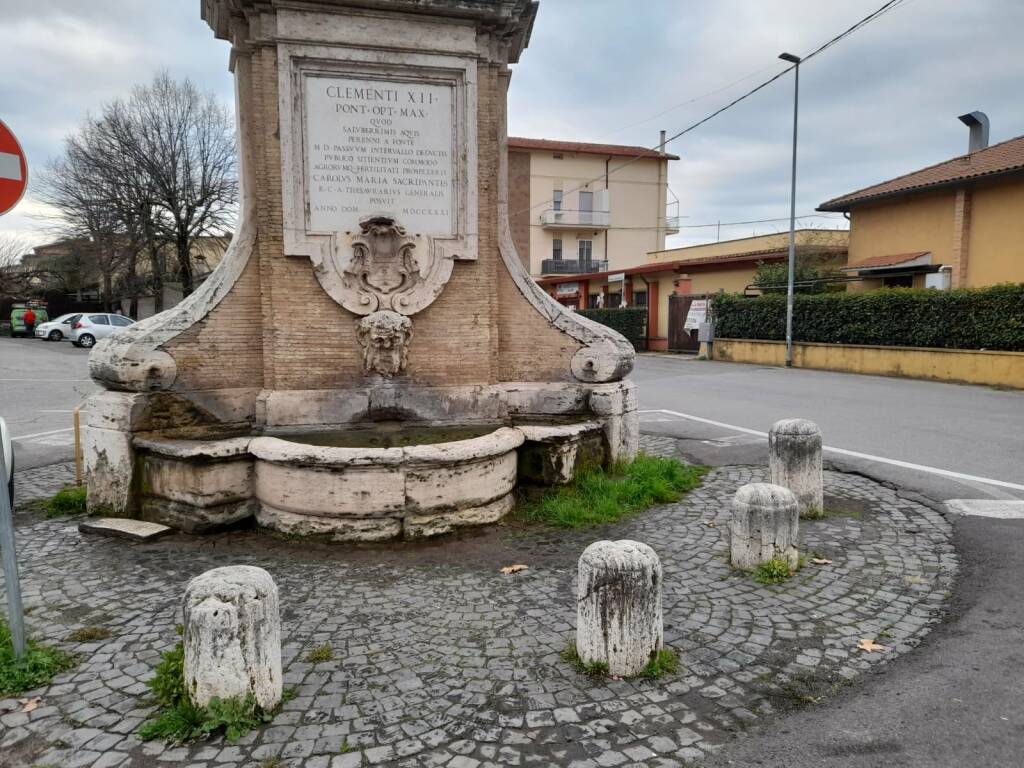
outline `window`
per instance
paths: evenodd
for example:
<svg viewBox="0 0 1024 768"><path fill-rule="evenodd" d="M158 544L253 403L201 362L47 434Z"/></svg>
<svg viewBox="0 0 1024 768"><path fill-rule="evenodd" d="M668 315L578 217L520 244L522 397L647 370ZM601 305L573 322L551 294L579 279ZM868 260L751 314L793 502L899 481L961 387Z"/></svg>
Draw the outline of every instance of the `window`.
<svg viewBox="0 0 1024 768"><path fill-rule="evenodd" d="M647 294L646 290L641 292L634 292L634 306L639 307L647 307Z"/></svg>
<svg viewBox="0 0 1024 768"><path fill-rule="evenodd" d="M563 256L563 248L561 239L553 239L552 244L552 258L555 260L562 260Z"/></svg>
<svg viewBox="0 0 1024 768"><path fill-rule="evenodd" d="M595 309L600 308L600 302L602 295L599 293L590 293L588 296L588 309Z"/></svg>
<svg viewBox="0 0 1024 768"><path fill-rule="evenodd" d="M107 315L89 315L89 321L94 324L101 325L110 325Z"/></svg>
<svg viewBox="0 0 1024 768"><path fill-rule="evenodd" d="M587 225L593 223L593 192L585 191L579 191L579 208L580 224Z"/></svg>
<svg viewBox="0 0 1024 768"><path fill-rule="evenodd" d="M886 277L883 281L883 286L889 288L901 287L906 288L913 288L914 275L900 275L902 276Z"/></svg>
<svg viewBox="0 0 1024 768"><path fill-rule="evenodd" d="M582 263L589 263L592 258L593 242L590 240L578 240L578 260Z"/></svg>
<svg viewBox="0 0 1024 768"><path fill-rule="evenodd" d="M562 211L563 195L563 190L554 190L553 195L553 211Z"/></svg>
<svg viewBox="0 0 1024 768"><path fill-rule="evenodd" d="M81 314L74 314L76 315L71 315L64 320L62 324L66 325L70 325L74 323L78 322L81 317Z"/></svg>
<svg viewBox="0 0 1024 768"><path fill-rule="evenodd" d="M115 315L110 315L111 324L116 326L125 327L133 324L133 321L129 318L121 316Z"/></svg>

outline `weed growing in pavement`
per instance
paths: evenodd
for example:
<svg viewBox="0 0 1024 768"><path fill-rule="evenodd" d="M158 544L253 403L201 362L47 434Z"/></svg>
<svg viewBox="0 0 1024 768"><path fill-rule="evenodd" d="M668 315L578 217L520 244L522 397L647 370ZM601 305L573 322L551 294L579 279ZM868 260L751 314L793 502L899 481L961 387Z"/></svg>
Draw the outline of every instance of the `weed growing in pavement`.
<svg viewBox="0 0 1024 768"><path fill-rule="evenodd" d="M674 649L664 648L655 653L641 672L634 677L649 679L657 679L667 674L672 675L677 674L679 669L678 653ZM605 678L610 676L608 664L604 662L593 662L587 663L582 660L574 643L570 643L560 654L561 659L574 667L579 674L595 678Z"/></svg>
<svg viewBox="0 0 1024 768"><path fill-rule="evenodd" d="M65 487L59 491L45 503L44 513L46 517L51 518L86 514L86 487Z"/></svg>
<svg viewBox="0 0 1024 768"><path fill-rule="evenodd" d="M540 523L562 528L584 528L615 522L645 510L652 505L677 501L687 492L699 486L707 468L682 464L674 459L641 454L632 462L615 464L608 472L600 468L585 469L568 485L548 491L535 500L522 499L518 513L519 518L532 523Z"/></svg>
<svg viewBox="0 0 1024 768"><path fill-rule="evenodd" d="M60 650L38 645L29 638L26 643L26 652L20 660L15 659L12 639L9 628L5 622L0 621L0 697L11 696L47 684L58 674L75 666L79 659Z"/></svg>
<svg viewBox="0 0 1024 768"><path fill-rule="evenodd" d="M155 676L148 684L160 709L155 718L144 723L139 730L139 736L144 741L161 740L170 745L181 745L221 734L228 743L234 743L251 730L271 721L280 709L280 705L271 711L262 710L251 694L243 698L222 699L214 698L204 707L197 706L188 697L184 676L184 652L182 643L178 642L173 649L162 654ZM281 704L294 696L294 691L286 691ZM178 634L183 634L179 625Z"/></svg>
<svg viewBox="0 0 1024 768"><path fill-rule="evenodd" d="M792 577L796 571L790 566L789 562L786 558L776 557L762 563L757 566L752 572L755 581L761 584L770 585L775 585L783 583Z"/></svg>
<svg viewBox="0 0 1024 768"><path fill-rule="evenodd" d="M304 661L311 663L316 663L330 661L333 659L333 651L330 645L325 644L309 651L306 655Z"/></svg>
<svg viewBox="0 0 1024 768"><path fill-rule="evenodd" d="M97 626L83 627L73 631L68 635L67 640L73 642L94 642L112 637L114 633L109 628Z"/></svg>

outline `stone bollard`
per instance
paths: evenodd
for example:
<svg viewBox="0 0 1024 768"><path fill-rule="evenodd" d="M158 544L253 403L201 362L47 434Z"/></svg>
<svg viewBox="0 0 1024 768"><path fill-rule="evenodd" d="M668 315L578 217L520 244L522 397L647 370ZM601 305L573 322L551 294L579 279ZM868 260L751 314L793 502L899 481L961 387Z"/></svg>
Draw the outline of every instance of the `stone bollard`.
<svg viewBox="0 0 1024 768"><path fill-rule="evenodd" d="M799 507L795 495L786 488L766 483L755 483L742 486L735 494L732 504L732 515L729 526L730 534L731 565L742 570L752 570L762 563L777 557L786 559L793 569L798 565L797 541L798 537Z"/></svg>
<svg viewBox="0 0 1024 768"><path fill-rule="evenodd" d="M815 423L807 420L794 418L780 420L773 425L769 434L769 464L772 483L789 489L797 497L801 516L808 518L820 517L823 513L822 432Z"/></svg>
<svg viewBox="0 0 1024 768"><path fill-rule="evenodd" d="M269 573L256 566L227 566L210 570L191 580L187 586L183 602L184 624L184 675L188 694L195 705L206 706L212 698L244 698L251 693L260 707L269 712L282 700L282 683L280 625L277 587Z"/></svg>
<svg viewBox="0 0 1024 768"><path fill-rule="evenodd" d="M659 557L648 545L634 541L597 541L585 549L578 562L578 581L577 652L583 664L606 663L610 675L629 677L639 674L663 645L662 596L662 572Z"/></svg>

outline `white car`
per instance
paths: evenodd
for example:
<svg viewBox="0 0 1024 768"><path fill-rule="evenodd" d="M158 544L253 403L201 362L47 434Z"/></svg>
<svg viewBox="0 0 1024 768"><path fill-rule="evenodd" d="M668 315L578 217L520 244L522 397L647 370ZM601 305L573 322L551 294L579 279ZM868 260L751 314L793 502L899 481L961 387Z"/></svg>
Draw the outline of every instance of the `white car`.
<svg viewBox="0 0 1024 768"><path fill-rule="evenodd" d="M35 326L35 337L42 339L56 342L71 338L71 326L81 318L82 313L72 313L63 315L53 320L48 321Z"/></svg>
<svg viewBox="0 0 1024 768"><path fill-rule="evenodd" d="M135 321L130 318L117 314L99 313L83 313L81 317L71 325L71 341L75 346L87 348L93 347L97 341L106 337L123 327L131 326Z"/></svg>
<svg viewBox="0 0 1024 768"><path fill-rule="evenodd" d="M11 506L13 509L14 497L14 485L13 481L14 467L14 457L11 436L4 419L0 417L0 449L3 455L3 461L6 472L6 476L1 480L6 483L6 491L9 497Z"/></svg>

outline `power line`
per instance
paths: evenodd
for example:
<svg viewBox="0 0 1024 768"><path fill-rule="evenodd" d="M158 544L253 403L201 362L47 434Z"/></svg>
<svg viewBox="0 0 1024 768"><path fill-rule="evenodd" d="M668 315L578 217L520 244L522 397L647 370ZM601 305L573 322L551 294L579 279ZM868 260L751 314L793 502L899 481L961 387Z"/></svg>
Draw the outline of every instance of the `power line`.
<svg viewBox="0 0 1024 768"><path fill-rule="evenodd" d="M694 229L732 226L789 221L789 216L776 218L728 222L724 221L701 224L690 224L671 227L667 226L611 226L604 229L608 230L629 230ZM831 216L826 213L810 213L796 216L797 220L812 218L821 218L833 221L845 220L840 216ZM531 228L547 228L547 225L530 223ZM579 227L584 231L588 227Z"/></svg>
<svg viewBox="0 0 1024 768"><path fill-rule="evenodd" d="M660 150L664 146L692 131L762 90L772 83L778 80L794 68L790 66L731 101L727 104L668 138L663 142L647 150L651 152ZM818 55L886 13L903 4L907 0L889 0L875 11L812 51L800 60L804 62ZM637 155L625 162L571 189L563 194L570 194L584 188L649 156L647 153ZM553 203L553 198L546 201L515 212L511 216L528 213L537 208Z"/></svg>

